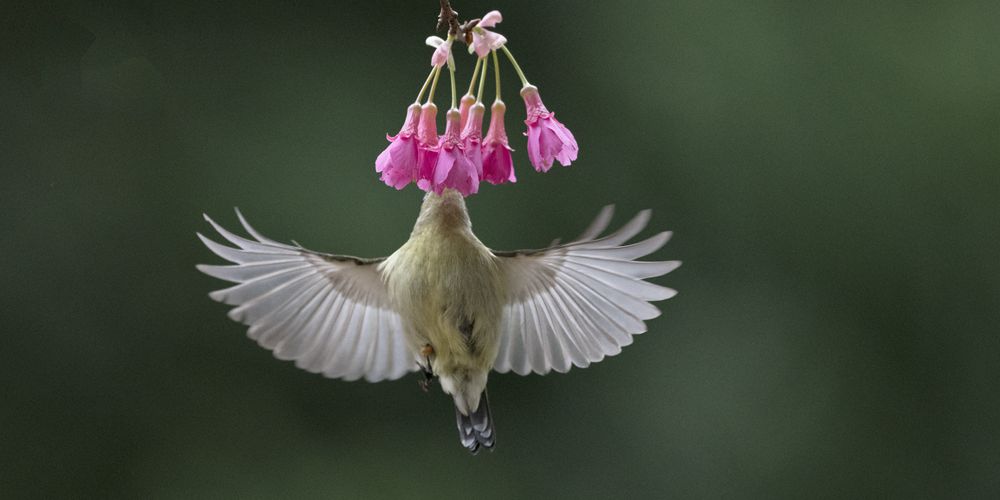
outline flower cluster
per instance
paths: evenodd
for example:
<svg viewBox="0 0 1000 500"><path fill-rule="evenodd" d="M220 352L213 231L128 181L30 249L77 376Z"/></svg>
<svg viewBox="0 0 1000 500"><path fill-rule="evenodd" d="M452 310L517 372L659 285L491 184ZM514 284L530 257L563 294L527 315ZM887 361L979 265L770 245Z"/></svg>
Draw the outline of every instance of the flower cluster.
<svg viewBox="0 0 1000 500"><path fill-rule="evenodd" d="M500 69L498 51L503 52L519 76L522 86L520 93L526 107L527 145L528 157L537 172L547 172L556 160L565 167L577 159L578 147L572 133L544 106L536 86L530 84L508 48L504 36L489 30L503 19L498 11L491 11L480 19L466 23L469 34L469 52L478 56L467 93L458 100L455 84L455 60L452 51L454 41L459 39L453 31L446 40L430 36L426 42L435 49L431 59L432 70L420 90L415 102L408 107L404 124L395 136L386 135L390 145L376 158L375 167L384 183L399 190L414 181L421 190L440 194L445 189L455 189L465 196L477 193L482 181L494 184L516 181L511 152L504 121L506 106L500 97ZM446 66L451 84L451 106L445 114L445 133L438 135L437 108L433 101L439 77ZM491 58L495 76L495 99L490 108L489 127L484 137L482 132L486 109L482 99ZM427 99L420 104L426 91Z"/></svg>

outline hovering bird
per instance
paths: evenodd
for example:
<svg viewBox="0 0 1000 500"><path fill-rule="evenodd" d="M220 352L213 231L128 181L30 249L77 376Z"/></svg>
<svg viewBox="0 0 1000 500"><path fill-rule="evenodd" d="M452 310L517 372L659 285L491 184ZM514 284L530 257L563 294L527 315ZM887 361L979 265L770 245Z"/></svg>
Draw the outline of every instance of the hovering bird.
<svg viewBox="0 0 1000 500"><path fill-rule="evenodd" d="M587 229L574 241L537 250L493 251L474 235L463 196L450 188L441 194L427 193L409 240L389 257L369 259L322 253L268 239L249 225L238 209L236 215L253 240L235 235L204 217L233 248L197 234L211 251L236 265L198 265L200 272L238 284L209 294L212 299L235 306L227 315L249 326L248 335L280 359L294 360L297 367L328 377L372 382L397 379L409 372L423 370L426 384L436 378L445 392L453 397L461 444L473 453L494 447L496 435L486 391L489 371L542 374L568 371L572 366L583 367L620 352L660 311L649 302L669 299L676 291L643 280L667 274L681 264L677 261L636 261L664 246L672 233L662 232L637 243L625 244L647 225L651 211L642 211L616 232L599 238L612 220L613 206L605 206Z"/></svg>

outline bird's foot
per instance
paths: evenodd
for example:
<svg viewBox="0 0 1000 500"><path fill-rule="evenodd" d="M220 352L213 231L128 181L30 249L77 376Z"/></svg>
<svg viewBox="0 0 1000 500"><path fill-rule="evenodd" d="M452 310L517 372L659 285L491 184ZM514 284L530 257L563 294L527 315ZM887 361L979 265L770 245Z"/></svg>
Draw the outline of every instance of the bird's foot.
<svg viewBox="0 0 1000 500"><path fill-rule="evenodd" d="M422 372L424 376L424 379L419 381L418 383L423 392L428 392L430 386L436 378L432 370L430 357L434 354L434 348L429 344L425 344L421 349L420 354L425 358L425 364L421 366Z"/></svg>
<svg viewBox="0 0 1000 500"><path fill-rule="evenodd" d="M418 382L418 384L423 392L428 392L430 387L433 383L437 377L433 373L433 372L427 369L423 369L422 371L424 378Z"/></svg>

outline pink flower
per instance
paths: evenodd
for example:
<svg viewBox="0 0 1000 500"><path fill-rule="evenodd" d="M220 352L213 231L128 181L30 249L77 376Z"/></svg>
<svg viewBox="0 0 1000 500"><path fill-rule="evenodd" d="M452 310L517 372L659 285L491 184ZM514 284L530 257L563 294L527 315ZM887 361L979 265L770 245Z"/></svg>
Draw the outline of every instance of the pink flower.
<svg viewBox="0 0 1000 500"><path fill-rule="evenodd" d="M431 64L435 67L442 67L448 62L451 56L451 52L452 40L445 41L440 38L435 36L431 36L426 39L427 46L428 45L436 48L432 55Z"/></svg>
<svg viewBox="0 0 1000 500"><path fill-rule="evenodd" d="M527 118L525 122L528 128L526 134L528 138L527 144L529 158L536 171L547 172L553 164L553 160L557 160L564 166L568 166L578 158L578 146L571 132L560 122L555 119L554 113L548 111L542 102L536 86L526 84L521 91L521 95L524 100L527 110Z"/></svg>
<svg viewBox="0 0 1000 500"><path fill-rule="evenodd" d="M502 21L502 16L499 11L495 10L484 15L473 30L473 42L470 48L470 52L475 51L479 57L483 57L489 54L490 51L498 49L505 44L507 40L504 36L485 29L486 28L493 28L498 23Z"/></svg>
<svg viewBox="0 0 1000 500"><path fill-rule="evenodd" d="M476 98L471 94L465 94L461 99L459 108L461 120L461 127L463 127L463 131L468 119L469 113L470 108L476 103Z"/></svg>
<svg viewBox="0 0 1000 500"><path fill-rule="evenodd" d="M414 103L407 109L407 116L402 127L396 136L386 136L391 144L376 158L376 172L381 173L381 180L388 185L400 190L416 178L418 171L418 141L416 137L419 119L421 114L421 108L419 104Z"/></svg>
<svg viewBox="0 0 1000 500"><path fill-rule="evenodd" d="M482 132L482 125L485 109L482 103L476 102L468 112L468 117L464 123L464 127L460 136L464 150L466 155L476 168L477 176L481 179L483 175Z"/></svg>
<svg viewBox="0 0 1000 500"><path fill-rule="evenodd" d="M421 170L421 179L418 183L422 189L440 194L446 189L451 188L458 190L464 197L478 192L479 175L476 167L467 156L460 137L460 112L454 108L448 111L446 130L437 149L437 161L429 171Z"/></svg>
<svg viewBox="0 0 1000 500"><path fill-rule="evenodd" d="M483 172L483 179L493 184L500 184L506 181L516 182L516 178L514 173L511 153L504 125L505 104L497 99L491 107L491 120L488 132L483 142L482 154Z"/></svg>
<svg viewBox="0 0 1000 500"><path fill-rule="evenodd" d="M417 134L418 148L416 172L417 184L422 190L429 191L430 174L433 170L438 158L438 139L436 118L437 108L434 103L428 103L421 106L420 123Z"/></svg>

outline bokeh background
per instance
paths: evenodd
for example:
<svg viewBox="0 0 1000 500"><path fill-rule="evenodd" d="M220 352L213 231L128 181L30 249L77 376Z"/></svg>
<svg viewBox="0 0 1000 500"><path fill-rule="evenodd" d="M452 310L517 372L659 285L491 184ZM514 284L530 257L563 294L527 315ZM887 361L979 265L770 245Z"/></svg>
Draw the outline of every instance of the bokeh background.
<svg viewBox="0 0 1000 500"><path fill-rule="evenodd" d="M604 203L618 203L618 223L639 209L654 208L653 229L673 229L676 237L654 257L684 260L683 268L657 281L681 292L622 355L565 375L492 377L491 392L500 441L495 452L471 457L458 445L451 404L441 392L421 393L415 376L384 384L333 381L298 370L257 347L206 293L224 284L195 272L195 263L220 262L194 238L205 212L233 227L235 205L266 235L320 250L369 256L386 255L406 240L422 194L412 187L399 193L378 183L372 164L426 75L437 2L206 2L14 2L0 5L0 395L0 494L4 497L296 498L793 497L995 497L1000 495L1000 340L1000 202L1000 8L995 1L922 2L662 1L605 2L456 0L455 7L466 19L499 7L506 17L499 29L548 104L575 133L582 149L578 163L542 176L530 170L519 128L523 115L513 71L503 74L519 183L485 188L468 202L479 236L494 248L534 247L577 234ZM461 57L459 87L466 83L473 59Z"/></svg>

